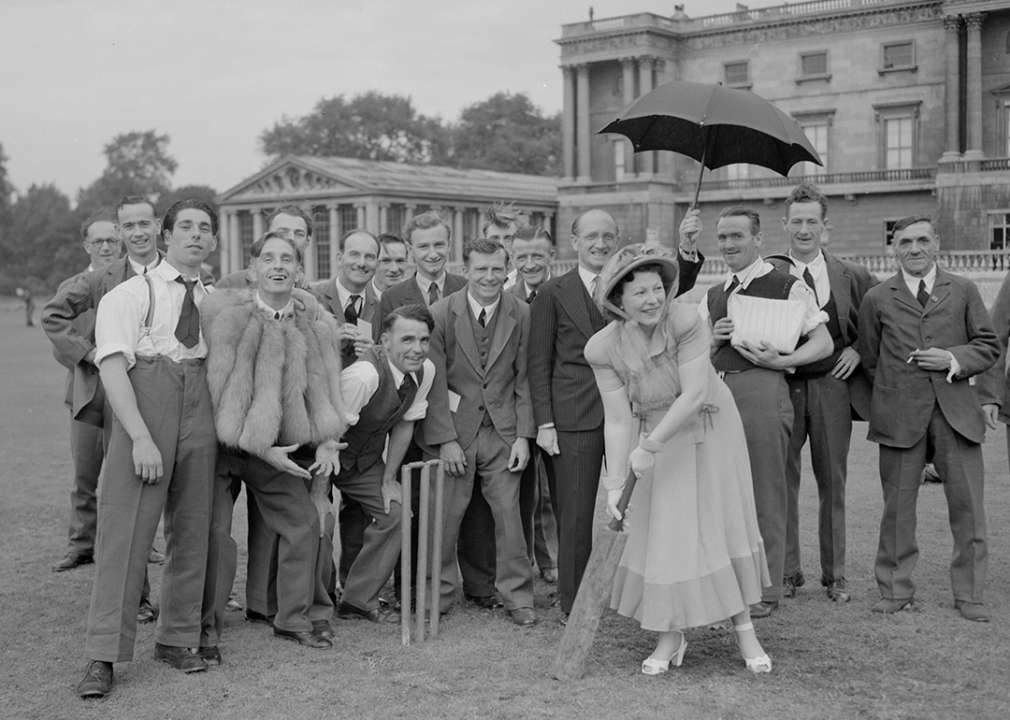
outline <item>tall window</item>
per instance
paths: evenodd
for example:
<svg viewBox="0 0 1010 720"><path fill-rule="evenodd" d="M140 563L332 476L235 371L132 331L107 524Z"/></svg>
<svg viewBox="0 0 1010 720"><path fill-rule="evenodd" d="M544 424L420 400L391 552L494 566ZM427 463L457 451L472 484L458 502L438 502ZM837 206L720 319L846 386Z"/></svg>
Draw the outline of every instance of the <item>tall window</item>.
<svg viewBox="0 0 1010 720"><path fill-rule="evenodd" d="M613 153L614 175L615 182L623 180L625 172L625 144L623 140L618 140L613 143Z"/></svg>
<svg viewBox="0 0 1010 720"><path fill-rule="evenodd" d="M342 237L343 235L351 230L356 229L357 225L357 210L353 204L342 204L338 206L338 237Z"/></svg>
<svg viewBox="0 0 1010 720"><path fill-rule="evenodd" d="M819 166L814 163L808 162L801 163L798 167L802 175L809 176L822 175L828 173L829 151L829 123L827 119L799 123L807 138L819 156L823 165Z"/></svg>
<svg viewBox="0 0 1010 720"><path fill-rule="evenodd" d="M406 221L406 208L404 204L398 203L390 204L387 213L387 220L384 232L390 233L399 236L401 233Z"/></svg>
<svg viewBox="0 0 1010 720"><path fill-rule="evenodd" d="M727 86L734 87L750 87L749 64L746 60L742 62L724 63L724 81Z"/></svg>
<svg viewBox="0 0 1010 720"><path fill-rule="evenodd" d="M884 119L885 162L884 169L904 169L913 167L913 127L911 115Z"/></svg>
<svg viewBox="0 0 1010 720"><path fill-rule="evenodd" d="M484 221L483 215L480 210L466 209L463 215L463 230L464 240L476 238L481 234L481 227Z"/></svg>
<svg viewBox="0 0 1010 720"><path fill-rule="evenodd" d="M254 241L253 232L253 218L251 213L246 210L241 210L237 212L239 231L239 238L242 249L242 257L243 267L247 267L251 258L251 247Z"/></svg>
<svg viewBox="0 0 1010 720"><path fill-rule="evenodd" d="M325 206L320 205L312 208L314 227L313 243L315 247L316 269L316 279L329 279L332 271L330 260L330 218L329 209Z"/></svg>
<svg viewBox="0 0 1010 720"><path fill-rule="evenodd" d="M897 223L897 220L884 220L884 243L885 249L890 248L893 244L894 228Z"/></svg>
<svg viewBox="0 0 1010 720"><path fill-rule="evenodd" d="M1002 211L998 212L989 213L990 239L990 248L995 251L1006 251L1010 250L1010 212Z"/></svg>

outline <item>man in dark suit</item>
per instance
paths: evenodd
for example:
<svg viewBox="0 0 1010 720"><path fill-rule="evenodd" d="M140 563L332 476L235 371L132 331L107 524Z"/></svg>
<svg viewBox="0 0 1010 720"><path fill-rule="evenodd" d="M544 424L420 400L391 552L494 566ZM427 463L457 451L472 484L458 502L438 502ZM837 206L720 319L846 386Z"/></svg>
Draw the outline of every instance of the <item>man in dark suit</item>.
<svg viewBox="0 0 1010 720"><path fill-rule="evenodd" d="M591 297L600 272L618 245L619 233L616 221L608 212L594 208L579 215L572 224L571 241L580 261L577 268L546 283L531 305L531 333L529 357L529 380L538 430L537 443L545 452L550 493L559 524L559 590L561 610L569 613L591 552L594 511L604 450L602 403L592 370L582 354L586 341L606 324ZM680 294L693 286L703 261L692 244L681 244Z"/></svg>
<svg viewBox="0 0 1010 720"><path fill-rule="evenodd" d="M446 487L440 601L443 612L452 606L457 585L456 546L459 526L470 503L476 473L480 478L480 489L491 509L494 520L497 559L496 586L516 626L531 626L538 620L533 609L533 579L519 512L519 479L529 459L528 439L534 435L533 415L526 375L529 310L525 303L502 291L507 269L507 253L500 243L481 238L467 243L463 253L468 287L431 306L435 323L429 354L435 368L435 379L423 428L426 445L437 448L450 479Z"/></svg>
<svg viewBox="0 0 1010 720"><path fill-rule="evenodd" d="M879 467L885 501L874 573L882 597L871 610L891 615L912 603L915 589L911 576L919 554L915 536L917 494L929 449L943 480L954 544L951 577L955 605L965 619L986 623L990 616L982 601L987 564L987 544L983 502L984 474L982 451L986 422L977 393L972 390L969 379L989 369L1000 356L1000 344L978 290L971 281L936 267L935 258L939 242L929 216L910 216L895 223L893 243L901 271L866 294L859 315L859 347L862 364L873 381L868 439L880 445Z"/></svg>
<svg viewBox="0 0 1010 720"><path fill-rule="evenodd" d="M88 363L75 363L72 358L63 355L55 345L53 352L56 360L68 368L66 404L71 411L71 448L74 466L74 485L71 495L72 508L69 529L68 551L64 558L53 566L53 571L60 572L93 562L93 555L97 517L96 491L104 455L102 425L101 418L97 424L77 420L74 416L75 375L82 374L82 385L86 383L86 376L98 370ZM89 268L66 280L60 285L57 294L89 272L106 267L120 256L121 244L114 222L101 213L88 218L82 225L83 245L90 258ZM76 317L72 322L78 333L85 337L94 335L95 310L89 309Z"/></svg>
<svg viewBox="0 0 1010 720"><path fill-rule="evenodd" d="M331 280L319 282L311 288L320 298L327 310L343 323L341 327L341 353L342 367L347 367L374 344L373 338L381 328L374 322L379 311L379 300L373 288L372 281L377 269L380 245L375 235L367 230L355 229L344 234L339 240L337 260L337 272ZM367 323L367 332L363 331L363 323Z"/></svg>
<svg viewBox="0 0 1010 720"><path fill-rule="evenodd" d="M818 530L821 567L821 583L832 602L848 602L851 597L845 579L846 526L845 521L845 488L853 409L862 417L868 417L870 386L860 368L856 345L858 337L858 309L864 295L877 281L865 267L836 258L820 247L827 224L827 199L816 186L805 183L796 187L786 201L787 213L783 225L790 241L787 266L778 268L805 282L814 294L818 307L829 316L826 325L832 340L832 353L822 360L798 367L786 377L794 412L794 420L788 448L786 479L788 495L785 572L782 595L792 598L805 581L800 565L798 500L801 474L801 450L809 437L811 458L819 497Z"/></svg>
<svg viewBox="0 0 1010 720"><path fill-rule="evenodd" d="M1010 394L1010 374L1007 367L1007 349L1010 342L1010 273L1004 279L991 308L990 313L993 326L1001 343L1001 352L999 360L979 378L977 387L986 417L987 426L995 430L999 421L1006 425L1007 446L1010 450L1010 408L1006 401Z"/></svg>

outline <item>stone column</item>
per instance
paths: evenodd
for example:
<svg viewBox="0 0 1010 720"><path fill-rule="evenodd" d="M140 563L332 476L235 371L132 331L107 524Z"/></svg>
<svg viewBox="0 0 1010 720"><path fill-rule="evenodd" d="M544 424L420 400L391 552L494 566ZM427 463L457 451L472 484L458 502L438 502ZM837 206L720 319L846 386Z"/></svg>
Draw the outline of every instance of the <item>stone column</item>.
<svg viewBox="0 0 1010 720"><path fill-rule="evenodd" d="M556 245L557 245L557 238L555 228L553 227L554 223L554 212L546 211L543 215L543 222L542 227L550 233Z"/></svg>
<svg viewBox="0 0 1010 720"><path fill-rule="evenodd" d="M562 128L563 162L564 179L570 181L574 180L575 174L574 166L575 156L575 80L572 66L562 66L563 78L563 118Z"/></svg>
<svg viewBox="0 0 1010 720"><path fill-rule="evenodd" d="M230 226L228 221L229 211L221 207L218 212L219 218L219 225L217 239L217 249L219 256L219 277L223 277L230 272L231 255L230 248L231 239L229 235Z"/></svg>
<svg viewBox="0 0 1010 720"><path fill-rule="evenodd" d="M590 166L591 150L590 112L589 93L589 68L587 64L576 65L577 83L577 106L576 119L578 162L578 181L586 183L591 182L591 170Z"/></svg>
<svg viewBox="0 0 1010 720"><path fill-rule="evenodd" d="M365 205L365 223L362 227L378 234L379 232L379 206L376 200L372 197Z"/></svg>
<svg viewBox="0 0 1010 720"><path fill-rule="evenodd" d="M338 205L328 205L329 217L329 228L330 262L331 274L336 275L335 271L337 262L337 256L339 252L339 247L338 247L340 235Z"/></svg>
<svg viewBox="0 0 1010 720"><path fill-rule="evenodd" d="M230 251L231 256L230 267L230 272L236 272L243 269L243 261L242 240L240 236L238 210L234 210L229 213L228 219L229 223Z"/></svg>
<svg viewBox="0 0 1010 720"><path fill-rule="evenodd" d="M982 150L982 132L981 41L981 28L985 15L984 13L970 13L964 16L967 30L967 148L964 156L964 160L980 160L984 158Z"/></svg>
<svg viewBox="0 0 1010 720"><path fill-rule="evenodd" d="M388 217L389 203L380 203L378 207L378 225L377 234L389 232L388 223Z"/></svg>
<svg viewBox="0 0 1010 720"><path fill-rule="evenodd" d="M946 30L945 46L946 54L945 102L946 116L946 149L938 162L953 162L961 159L960 144L960 109L959 32L961 21L960 16L954 15L943 16L943 23Z"/></svg>
<svg viewBox="0 0 1010 720"><path fill-rule="evenodd" d="M455 262L462 261L463 246L464 240L464 217L465 207L455 206L453 209L452 234L453 232L452 245L453 246L451 260Z"/></svg>
<svg viewBox="0 0 1010 720"><path fill-rule="evenodd" d="M668 151L654 151L656 173L661 177L668 180L672 180L674 176L674 157L672 152ZM657 86L673 81L675 69L673 61L660 58L656 58L656 71L655 73Z"/></svg>
<svg viewBox="0 0 1010 720"><path fill-rule="evenodd" d="M626 108L635 98L635 58L621 58L622 72L623 94L623 103ZM626 179L633 179L635 172L635 158L633 144L628 140L624 140L625 144L624 169Z"/></svg>
<svg viewBox="0 0 1010 720"><path fill-rule="evenodd" d="M417 204L415 203L405 203L405 216L404 225L408 224L414 216L416 210ZM408 240L405 237L404 240Z"/></svg>
<svg viewBox="0 0 1010 720"><path fill-rule="evenodd" d="M317 280L317 264L316 260L317 246L314 239L310 241L305 250L302 263L303 271L305 276L308 281L313 282Z"/></svg>
<svg viewBox="0 0 1010 720"><path fill-rule="evenodd" d="M643 96L653 89L653 81L652 77L653 65L655 59L651 56L642 56L638 58L639 80L639 97ZM639 173L646 177L651 177L654 172L654 152L645 152L638 155L638 161Z"/></svg>
<svg viewBox="0 0 1010 720"><path fill-rule="evenodd" d="M356 218L355 227L358 229L365 228L366 220L366 211L364 203L359 202L353 204L356 211Z"/></svg>
<svg viewBox="0 0 1010 720"><path fill-rule="evenodd" d="M260 208L256 207L251 210L253 222L253 243L264 234L264 219Z"/></svg>

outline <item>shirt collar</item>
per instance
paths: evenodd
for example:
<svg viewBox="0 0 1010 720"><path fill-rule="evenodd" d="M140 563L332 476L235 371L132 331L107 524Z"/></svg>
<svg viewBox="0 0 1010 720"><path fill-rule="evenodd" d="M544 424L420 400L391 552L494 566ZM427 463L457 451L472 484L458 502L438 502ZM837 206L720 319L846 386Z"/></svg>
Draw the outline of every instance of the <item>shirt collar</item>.
<svg viewBox="0 0 1010 720"><path fill-rule="evenodd" d="M594 279L599 277L599 273L594 273L580 265L578 265L578 272L580 277L588 292L592 295L592 283Z"/></svg>
<svg viewBox="0 0 1010 720"><path fill-rule="evenodd" d="M752 264L743 270L737 273L729 272L724 284L724 289L728 289L732 283L734 276L736 276L742 289L746 289L753 280L766 274L774 268L759 256Z"/></svg>
<svg viewBox="0 0 1010 720"><path fill-rule="evenodd" d="M271 307L263 301L258 290L255 293L255 299L257 306L263 310L267 314L276 318L279 312L281 318L293 317L294 313L294 304L291 298L285 306L285 307L278 311Z"/></svg>
<svg viewBox="0 0 1010 720"><path fill-rule="evenodd" d="M434 282L438 286L440 298L444 296L444 288L446 276L446 272L444 270L434 281L426 279L418 272L415 273L415 280L425 297L428 293L430 285Z"/></svg>
<svg viewBox="0 0 1010 720"><path fill-rule="evenodd" d="M381 300L382 292L379 288L375 282L374 278L370 283L377 300Z"/></svg>
<svg viewBox="0 0 1010 720"><path fill-rule="evenodd" d="M901 271L905 284L909 288L913 295L917 294L920 280L924 281L927 292L931 293L935 282L937 271L937 264L934 262L929 272L921 278L910 275L901 267Z"/></svg>
<svg viewBox="0 0 1010 720"><path fill-rule="evenodd" d="M387 364L392 374L395 384L396 388L399 388L403 381L405 374L401 371L387 358Z"/></svg>
<svg viewBox="0 0 1010 720"><path fill-rule="evenodd" d="M823 252L819 249L816 257L810 262L806 263L794 257L790 250L789 257L799 270L801 275L804 268L809 268L814 277L818 276L825 266L825 262Z"/></svg>
<svg viewBox="0 0 1010 720"><path fill-rule="evenodd" d="M152 270L161 264L160 262L161 258L159 253L152 263L146 266L136 261L131 257L127 255L128 261L137 275L143 275Z"/></svg>
<svg viewBox="0 0 1010 720"><path fill-rule="evenodd" d="M485 306L477 302L468 289L467 292L467 299L471 310L473 314L474 319L478 319L482 310L485 311L486 322L490 320L491 317L494 313L500 301L501 297L500 293L493 303Z"/></svg>
<svg viewBox="0 0 1010 720"><path fill-rule="evenodd" d="M365 294L365 290L355 293L344 287L338 278L335 281L335 285L338 297L340 301L341 307L346 308L350 301L352 294L358 295L359 297L364 298Z"/></svg>

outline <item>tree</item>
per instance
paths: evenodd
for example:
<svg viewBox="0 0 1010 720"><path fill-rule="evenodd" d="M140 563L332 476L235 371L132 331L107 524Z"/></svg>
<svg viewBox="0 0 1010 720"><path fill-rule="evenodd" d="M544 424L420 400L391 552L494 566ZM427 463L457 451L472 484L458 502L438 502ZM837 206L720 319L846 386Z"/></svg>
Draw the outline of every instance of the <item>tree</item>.
<svg viewBox="0 0 1010 720"><path fill-rule="evenodd" d="M275 158L285 154L346 157L415 163L444 162L448 142L448 133L440 121L418 114L409 98L370 91L346 101L342 95L319 101L311 114L295 119L284 118L260 136L262 152Z"/></svg>
<svg viewBox="0 0 1010 720"><path fill-rule="evenodd" d="M16 278L21 283L37 289L54 288L59 282L86 267L87 258L79 244L79 217L70 209L70 200L52 184L38 185L33 184L25 194L19 196L11 208L11 221L9 238L4 249L9 260L5 267L7 279Z"/></svg>
<svg viewBox="0 0 1010 720"><path fill-rule="evenodd" d="M14 191L7 178L6 162L9 158L4 154L2 143L0 143L0 251L6 250L11 221L11 201Z"/></svg>
<svg viewBox="0 0 1010 720"><path fill-rule="evenodd" d="M79 192L78 201L79 206L90 211L103 207L115 206L119 199L127 195L142 195L156 199L171 189L171 177L179 164L168 154L167 149L170 139L168 135L157 135L153 129L145 132L132 132L118 135L103 149L108 163L102 175L89 187Z"/></svg>
<svg viewBox="0 0 1010 720"><path fill-rule="evenodd" d="M561 151L561 126L560 115L545 117L526 94L499 92L485 101L473 104L462 111L460 120L453 130L453 165L464 168L475 168L538 175L559 175Z"/></svg>

